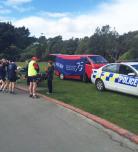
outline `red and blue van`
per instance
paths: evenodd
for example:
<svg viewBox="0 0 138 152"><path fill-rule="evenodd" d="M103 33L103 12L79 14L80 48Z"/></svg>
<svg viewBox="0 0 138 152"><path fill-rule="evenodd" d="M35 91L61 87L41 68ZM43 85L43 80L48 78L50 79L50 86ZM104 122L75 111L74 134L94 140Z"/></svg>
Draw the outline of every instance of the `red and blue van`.
<svg viewBox="0 0 138 152"><path fill-rule="evenodd" d="M99 55L86 55L88 54L82 55L70 55L60 54L58 55L54 55L56 56L55 63L55 71L56 75L60 77L60 79L75 79L82 80L86 82L86 81L90 80L92 72L92 69L97 69L103 66L109 62L103 57Z"/></svg>

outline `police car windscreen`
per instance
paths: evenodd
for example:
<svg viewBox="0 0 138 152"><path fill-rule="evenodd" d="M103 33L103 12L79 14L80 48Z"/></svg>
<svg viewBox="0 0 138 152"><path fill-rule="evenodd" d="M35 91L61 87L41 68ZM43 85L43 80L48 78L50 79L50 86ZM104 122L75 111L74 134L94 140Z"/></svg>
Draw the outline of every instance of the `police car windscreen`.
<svg viewBox="0 0 138 152"><path fill-rule="evenodd" d="M90 56L89 58L91 59L93 63L98 64L108 63L108 62L104 57L100 56Z"/></svg>
<svg viewBox="0 0 138 152"><path fill-rule="evenodd" d="M130 65L138 71L138 64L134 65Z"/></svg>

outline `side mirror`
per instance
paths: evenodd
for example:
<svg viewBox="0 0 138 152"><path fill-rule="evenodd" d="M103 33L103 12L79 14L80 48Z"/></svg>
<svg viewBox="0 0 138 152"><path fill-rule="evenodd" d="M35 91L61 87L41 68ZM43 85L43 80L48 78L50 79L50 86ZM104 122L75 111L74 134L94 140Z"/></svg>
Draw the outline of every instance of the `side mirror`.
<svg viewBox="0 0 138 152"><path fill-rule="evenodd" d="M86 64L91 65L91 63L90 62L86 62Z"/></svg>
<svg viewBox="0 0 138 152"><path fill-rule="evenodd" d="M92 64L87 60L86 59L85 64L90 64L88 65Z"/></svg>
<svg viewBox="0 0 138 152"><path fill-rule="evenodd" d="M134 73L128 73L128 77L129 76L135 77L137 75Z"/></svg>

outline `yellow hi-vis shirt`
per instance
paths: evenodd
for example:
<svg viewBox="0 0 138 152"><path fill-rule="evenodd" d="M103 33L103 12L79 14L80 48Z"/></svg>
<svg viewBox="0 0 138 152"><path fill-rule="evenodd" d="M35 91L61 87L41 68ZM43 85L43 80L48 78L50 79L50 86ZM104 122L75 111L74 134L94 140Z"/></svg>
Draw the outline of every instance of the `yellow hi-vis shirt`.
<svg viewBox="0 0 138 152"><path fill-rule="evenodd" d="M33 64L37 62L35 61L33 61L33 60L29 62L28 69L28 76L36 76L37 74L37 72L34 67Z"/></svg>

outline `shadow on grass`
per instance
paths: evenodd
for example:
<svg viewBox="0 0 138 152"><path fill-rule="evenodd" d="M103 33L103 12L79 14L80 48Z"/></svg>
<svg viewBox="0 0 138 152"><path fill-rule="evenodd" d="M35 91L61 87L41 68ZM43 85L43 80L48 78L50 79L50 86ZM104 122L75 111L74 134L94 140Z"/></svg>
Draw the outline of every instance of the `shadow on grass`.
<svg viewBox="0 0 138 152"><path fill-rule="evenodd" d="M62 95L67 93L67 91L56 91L58 90L54 91L53 89L53 94L60 95L61 94ZM49 91L48 90L46 87L45 89L41 90L43 89L38 89L38 93L39 92L43 94L45 94Z"/></svg>
<svg viewBox="0 0 138 152"><path fill-rule="evenodd" d="M80 82L86 84L87 83L91 83L91 81L90 80L86 82L85 82L80 79L67 79L67 78L61 81L67 81L76 82ZM59 80L61 80L60 78Z"/></svg>
<svg viewBox="0 0 138 152"><path fill-rule="evenodd" d="M125 93L116 91L108 90L104 90L107 92L111 93L125 97L134 98L134 99L138 99L138 96Z"/></svg>

